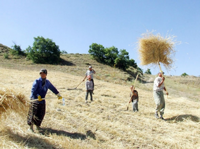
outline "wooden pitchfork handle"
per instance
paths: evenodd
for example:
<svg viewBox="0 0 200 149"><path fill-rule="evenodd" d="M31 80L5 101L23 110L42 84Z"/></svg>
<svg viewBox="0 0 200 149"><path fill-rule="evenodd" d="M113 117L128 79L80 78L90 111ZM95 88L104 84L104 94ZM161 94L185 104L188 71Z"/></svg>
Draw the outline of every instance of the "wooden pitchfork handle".
<svg viewBox="0 0 200 149"><path fill-rule="evenodd" d="M58 97L49 97L45 98L42 98L42 100L49 99L56 99ZM35 102L39 100L37 99L29 99L28 101L31 102Z"/></svg>
<svg viewBox="0 0 200 149"><path fill-rule="evenodd" d="M73 89L77 89L77 87L84 81L82 81L77 85L78 86Z"/></svg>
<svg viewBox="0 0 200 149"><path fill-rule="evenodd" d="M134 83L134 88L135 90L135 85L138 78L139 73L138 72L135 80Z"/></svg>

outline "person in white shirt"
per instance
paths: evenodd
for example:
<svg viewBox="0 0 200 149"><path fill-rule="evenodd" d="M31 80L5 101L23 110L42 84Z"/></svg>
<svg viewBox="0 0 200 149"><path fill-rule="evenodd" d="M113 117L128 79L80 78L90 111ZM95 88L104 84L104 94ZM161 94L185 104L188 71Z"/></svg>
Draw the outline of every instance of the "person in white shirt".
<svg viewBox="0 0 200 149"><path fill-rule="evenodd" d="M89 66L89 71L88 69L83 80L84 82L88 75L89 76L91 77L91 80L93 84L93 88L94 88L94 84L93 75L94 74L96 73L94 69L93 70L92 66Z"/></svg>
<svg viewBox="0 0 200 149"><path fill-rule="evenodd" d="M159 71L158 76L154 81L153 92L154 99L156 104L156 108L155 117L158 118L159 118L158 111L160 114L160 118L164 120L163 115L164 115L165 105L165 101L163 91L164 90L166 91L164 83L165 79L162 75L161 71L160 73ZM168 91L166 94L168 95Z"/></svg>

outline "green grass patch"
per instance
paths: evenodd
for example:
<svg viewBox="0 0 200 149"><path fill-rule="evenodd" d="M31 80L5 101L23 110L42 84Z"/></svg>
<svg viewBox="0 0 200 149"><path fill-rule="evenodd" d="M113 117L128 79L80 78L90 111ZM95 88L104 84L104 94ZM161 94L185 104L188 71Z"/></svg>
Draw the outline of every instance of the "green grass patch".
<svg viewBox="0 0 200 149"><path fill-rule="evenodd" d="M9 59L9 54L8 53L4 53L4 59Z"/></svg>

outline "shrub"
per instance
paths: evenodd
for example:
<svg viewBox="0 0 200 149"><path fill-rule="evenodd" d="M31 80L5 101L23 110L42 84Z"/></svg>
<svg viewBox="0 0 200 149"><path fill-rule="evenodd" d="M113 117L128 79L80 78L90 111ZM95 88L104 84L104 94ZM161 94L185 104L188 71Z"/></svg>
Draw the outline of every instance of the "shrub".
<svg viewBox="0 0 200 149"><path fill-rule="evenodd" d="M188 76L188 74L186 73L181 74L182 77Z"/></svg>
<svg viewBox="0 0 200 149"><path fill-rule="evenodd" d="M26 55L24 51L23 51L19 45L14 44L14 47L13 45L11 50L10 48L10 52L12 55L19 56L25 56Z"/></svg>
<svg viewBox="0 0 200 149"><path fill-rule="evenodd" d="M91 43L93 44L89 46L89 51L88 51L91 56L92 54L93 59L94 59L99 62L102 63L112 66L117 67L117 68L125 70L131 66L135 68L137 68L137 65L133 59L129 59L129 53L124 49L120 50L120 51L115 47L113 46L108 48L104 48L102 45L95 43Z"/></svg>
<svg viewBox="0 0 200 149"><path fill-rule="evenodd" d="M150 68L149 70L148 68L145 72L145 74L151 74Z"/></svg>
<svg viewBox="0 0 200 149"><path fill-rule="evenodd" d="M119 52L117 48L113 46L114 47L106 48L104 49L105 57L105 63L111 66L114 66L116 58L118 57L118 54Z"/></svg>
<svg viewBox="0 0 200 149"><path fill-rule="evenodd" d="M91 43L93 44L89 46L89 51L88 51L96 61L103 63L105 63L105 57L106 59L105 54L105 50L103 46L99 44L95 43Z"/></svg>
<svg viewBox="0 0 200 149"><path fill-rule="evenodd" d="M129 53L124 49L119 51L121 52L119 53L117 58L115 60L115 66L121 69L125 70L130 66L129 63Z"/></svg>
<svg viewBox="0 0 200 149"><path fill-rule="evenodd" d="M67 51L62 50L61 53L63 55L68 54Z"/></svg>
<svg viewBox="0 0 200 149"><path fill-rule="evenodd" d="M136 64L134 59L130 59L129 62L129 66L131 66L135 68L139 67L136 65L138 64Z"/></svg>
<svg viewBox="0 0 200 149"><path fill-rule="evenodd" d="M60 53L59 46L58 46L50 39L46 39L43 37L39 37L39 36L35 38L34 39L33 47L31 47L29 46L26 50L28 54L28 58L29 58L35 63L52 64L56 64L60 62Z"/></svg>
<svg viewBox="0 0 200 149"><path fill-rule="evenodd" d="M4 58L7 59L9 58L9 54L8 53L4 53Z"/></svg>
<svg viewBox="0 0 200 149"><path fill-rule="evenodd" d="M139 67L137 67L137 73L141 74L142 76L143 74L143 70Z"/></svg>

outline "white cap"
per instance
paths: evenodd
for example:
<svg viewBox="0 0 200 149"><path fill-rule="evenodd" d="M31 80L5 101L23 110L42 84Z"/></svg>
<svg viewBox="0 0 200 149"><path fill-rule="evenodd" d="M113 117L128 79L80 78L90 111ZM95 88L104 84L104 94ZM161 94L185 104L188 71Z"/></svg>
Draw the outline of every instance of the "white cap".
<svg viewBox="0 0 200 149"><path fill-rule="evenodd" d="M92 66L89 66L89 68L92 68Z"/></svg>

